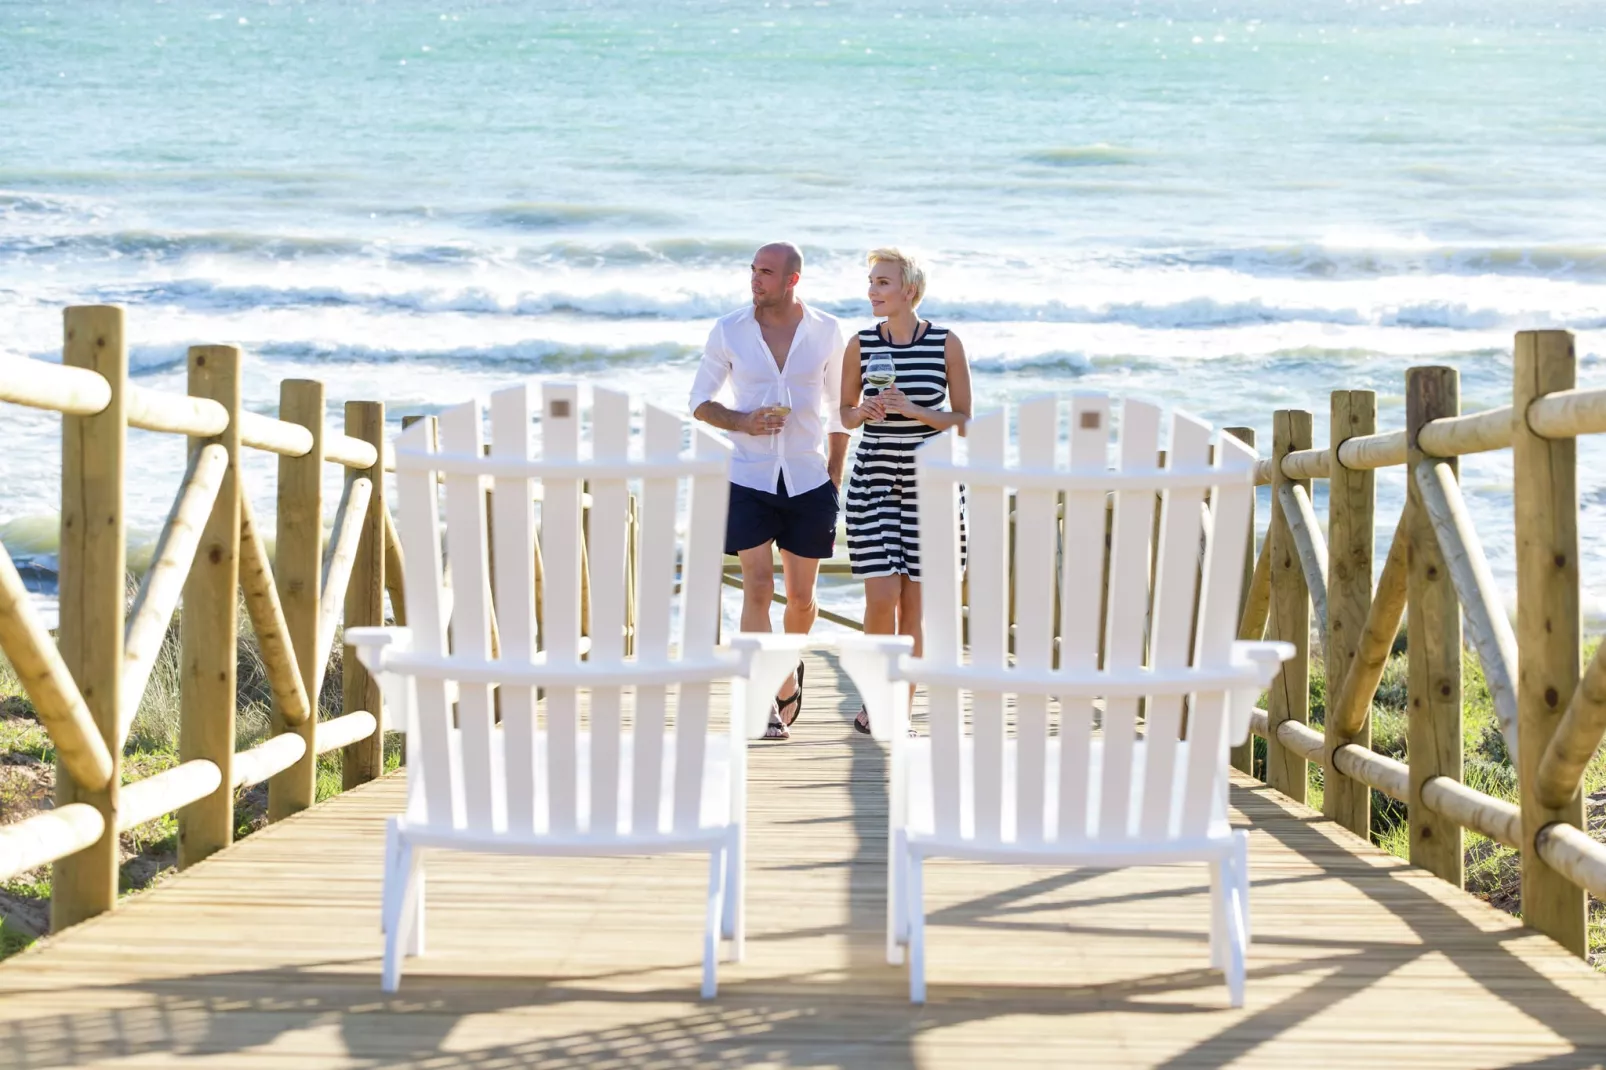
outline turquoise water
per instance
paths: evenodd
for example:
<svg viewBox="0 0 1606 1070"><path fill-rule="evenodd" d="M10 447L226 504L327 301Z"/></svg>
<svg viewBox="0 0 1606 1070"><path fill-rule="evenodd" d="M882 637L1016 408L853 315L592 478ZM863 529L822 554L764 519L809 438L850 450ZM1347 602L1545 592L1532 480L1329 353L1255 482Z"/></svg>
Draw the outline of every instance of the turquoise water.
<svg viewBox="0 0 1606 1070"><path fill-rule="evenodd" d="M789 236L807 251L804 298L863 322L862 251L889 242L916 248L930 259L929 315L955 326L975 360L982 406L1043 389L1100 388L1147 396L1267 435L1275 406L1315 409L1321 442L1330 388L1378 389L1385 426L1398 426L1405 367L1444 360L1462 367L1467 407L1500 403L1509 389L1511 333L1526 326L1577 329L1586 382L1601 384L1606 318L1606 13L1592 2L1248 3L947 2L437 3L0 2L0 358L55 354L63 304L108 300L128 305L137 374L153 386L177 386L184 347L198 341L238 341L253 353L246 403L271 412L281 377L323 377L333 398L382 395L400 412L441 404L522 376L579 376L678 404L711 318L744 300L746 259L759 241ZM18 545L56 505L55 419L8 410L10 446L0 461L6 541ZM1510 582L1510 468L1498 457L1466 463L1468 491L1499 577ZM145 479L129 503L131 525L148 534L160 524L183 460L177 442L139 436ZM1606 479L1585 478L1586 534L1606 513ZM248 475L266 513L273 466L264 457ZM1383 478L1383 511L1399 502L1398 476ZM1606 595L1606 554L1585 566Z"/></svg>

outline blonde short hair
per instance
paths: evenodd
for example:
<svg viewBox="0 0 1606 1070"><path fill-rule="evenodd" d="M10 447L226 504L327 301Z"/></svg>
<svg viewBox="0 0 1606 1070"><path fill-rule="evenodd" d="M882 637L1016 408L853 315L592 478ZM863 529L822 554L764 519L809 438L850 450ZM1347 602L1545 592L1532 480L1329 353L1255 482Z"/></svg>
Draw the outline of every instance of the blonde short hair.
<svg viewBox="0 0 1606 1070"><path fill-rule="evenodd" d="M913 286L912 305L917 308L923 299L926 289L926 278L924 268L914 256L903 252L896 248L878 248L868 253L867 260L868 266L873 268L878 263L894 264L899 267L903 286Z"/></svg>

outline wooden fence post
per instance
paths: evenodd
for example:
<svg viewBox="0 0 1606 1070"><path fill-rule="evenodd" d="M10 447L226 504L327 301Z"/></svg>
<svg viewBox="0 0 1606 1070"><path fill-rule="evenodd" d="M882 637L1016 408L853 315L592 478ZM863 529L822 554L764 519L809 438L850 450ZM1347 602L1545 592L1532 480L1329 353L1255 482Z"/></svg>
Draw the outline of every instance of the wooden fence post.
<svg viewBox="0 0 1606 1070"><path fill-rule="evenodd" d="M1287 720L1309 723L1309 654L1311 619L1310 596L1294 539L1278 499L1280 487L1291 482L1310 490L1310 480L1290 480L1282 471L1282 459L1290 452L1311 448L1312 414L1302 410L1279 410L1274 413L1271 525L1268 531L1272 593L1269 624L1273 638L1291 643L1297 653L1284 664L1269 690L1266 783L1299 803L1307 800L1308 763L1304 757L1283 745L1278 736L1279 725Z"/></svg>
<svg viewBox="0 0 1606 1070"><path fill-rule="evenodd" d="M276 538L274 576L288 632L309 701L310 715L301 725L286 726L276 706L274 713L274 733L291 731L301 735L307 746L301 759L269 781L269 818L275 821L311 806L315 800L317 760L316 731L320 708L318 686L327 651L318 648L322 545L322 471L324 463L325 384L310 380L287 380L281 383L280 419L306 426L312 434L312 448L303 457L280 457L278 471Z"/></svg>
<svg viewBox="0 0 1606 1070"><path fill-rule="evenodd" d="M1535 838L1545 826L1559 822L1583 828L1584 806L1579 792L1560 808L1545 808L1537 796L1538 766L1579 681L1581 626L1578 562L1579 544L1575 438L1543 439L1532 431L1525 415L1535 398L1575 387L1577 366L1573 337L1569 331L1519 331L1515 342L1512 440L1517 556L1518 744L1517 764L1522 816L1522 907L1524 924L1548 935L1581 958L1587 954L1587 893L1538 857Z"/></svg>
<svg viewBox="0 0 1606 1070"><path fill-rule="evenodd" d="M112 306L70 306L64 314L64 364L96 371L110 383L110 402L95 416L62 416L62 498L59 560L60 652L111 755L111 775L104 789L92 792L75 784L66 769L57 762L56 805L80 802L94 806L104 817L105 831L98 842L55 863L52 877L51 926L56 932L114 907L118 889L118 838L116 828L121 767L119 721L125 609L125 544L123 500L126 421L127 353L123 309Z"/></svg>
<svg viewBox="0 0 1606 1070"><path fill-rule="evenodd" d="M1416 439L1422 426L1436 418L1459 415L1459 372L1449 367L1417 367L1407 371L1408 510L1411 514L1407 553L1408 713L1407 745L1410 777L1408 809L1411 861L1459 887L1464 886L1464 834L1458 821L1434 813L1421 799L1422 783L1440 775L1459 782L1463 774L1462 712L1462 613L1452 578L1427 511L1422 505L1415 467L1424 457ZM1453 471L1457 466L1455 459L1446 459Z"/></svg>
<svg viewBox="0 0 1606 1070"><path fill-rule="evenodd" d="M192 453L213 442L222 445L229 455L228 466L204 529L184 589L181 622L181 683L180 761L207 759L218 766L222 783L213 793L178 811L178 866L183 869L230 845L234 831L232 774L236 722L240 515L238 478L241 351L232 346L194 346L188 352L189 394L218 401L228 412L229 424L217 437L189 440Z"/></svg>
<svg viewBox="0 0 1606 1070"><path fill-rule="evenodd" d="M344 619L345 627L383 625L385 588L385 517L386 511L384 457L385 408L382 402L351 401L345 406L346 434L374 445L377 460L369 470L347 470L347 482L360 478L369 478L373 487L356 557L345 594ZM386 727L381 690L377 681L361 666L350 646L343 649L342 670L343 712L369 711L377 724L372 735L344 748L341 782L346 789L373 779L383 774L383 752Z"/></svg>
<svg viewBox="0 0 1606 1070"><path fill-rule="evenodd" d="M1243 580L1238 609L1235 619L1242 619L1244 608L1250 595L1256 555L1255 536L1256 527L1254 515L1258 505L1258 495L1252 495L1250 501L1251 518L1249 539L1246 544ZM1234 768L1250 775L1254 774L1254 740L1252 734L1242 745L1233 747L1231 753L1231 763ZM1226 427L1224 431L1253 449L1256 442L1255 429L1247 427ZM1238 639L1262 639L1261 635L1248 636L1239 634Z"/></svg>
<svg viewBox="0 0 1606 1070"><path fill-rule="evenodd" d="M1365 840L1370 838L1371 788L1344 775L1333 763L1332 755L1339 747L1352 743L1370 749L1371 729L1369 716L1355 731L1345 732L1332 715L1332 705L1345 681L1363 635L1373 594L1375 486L1374 471L1345 469L1338 461L1339 448L1346 440L1376 432L1376 394L1370 390L1332 392L1329 471L1328 645L1325 666L1329 712L1324 725L1324 813Z"/></svg>

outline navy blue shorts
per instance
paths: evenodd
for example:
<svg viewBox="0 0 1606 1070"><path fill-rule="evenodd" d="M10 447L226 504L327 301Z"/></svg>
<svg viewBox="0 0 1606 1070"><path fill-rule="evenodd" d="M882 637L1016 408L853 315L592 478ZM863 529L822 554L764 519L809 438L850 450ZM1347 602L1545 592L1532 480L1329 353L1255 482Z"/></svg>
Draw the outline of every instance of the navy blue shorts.
<svg viewBox="0 0 1606 1070"><path fill-rule="evenodd" d="M788 495L782 478L774 493L756 490L733 483L730 488L725 554L734 554L760 546L772 540L783 550L803 558L825 559L833 556L839 504L837 488L830 480L797 496Z"/></svg>

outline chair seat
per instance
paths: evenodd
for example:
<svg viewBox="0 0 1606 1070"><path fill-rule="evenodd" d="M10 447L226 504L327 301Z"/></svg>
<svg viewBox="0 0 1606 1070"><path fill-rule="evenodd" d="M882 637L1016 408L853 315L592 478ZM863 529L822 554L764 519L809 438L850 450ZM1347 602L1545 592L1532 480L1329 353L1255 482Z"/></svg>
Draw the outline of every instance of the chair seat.
<svg viewBox="0 0 1606 1070"><path fill-rule="evenodd" d="M696 829L676 832L673 826L678 740L673 730L665 733L663 739L656 826L650 829L633 829L635 741L627 732L620 739L616 827L607 830L591 828L591 755L594 741L589 730L577 733L575 768L577 830L565 838L605 840L622 836L637 840L655 837L680 837L689 832L717 832L731 827L732 743L727 733L709 733L705 738L699 819ZM507 815L503 805L507 773L506 735L500 726L492 733L492 828L469 828L466 822L454 828L429 823L421 778L410 774L406 827L412 832L457 835L467 832L479 837L508 835ZM536 791L533 838L551 837L550 808L546 790ZM541 786L547 778L548 733L539 730L534 739L536 784ZM452 762L461 762L461 730L451 731ZM459 780L458 813L466 815L463 785ZM528 839L528 834L511 838Z"/></svg>
<svg viewBox="0 0 1606 1070"><path fill-rule="evenodd" d="M974 738L966 735L961 742L960 795L961 830L958 837L936 835L931 740L925 736L902 743L908 781L907 828L911 839L958 850L974 845L973 800L975 796L974 771ZM1126 837L1106 837L1099 834L1104 741L1096 738L1090 742L1089 779L1081 783L1088 791L1087 826L1077 834L1062 836L1059 827L1060 738L1047 739L1043 840L1049 847L1104 846L1119 844L1143 845L1143 838L1136 836L1137 818L1131 817ZM1166 839L1180 845L1230 841L1231 829L1227 814L1225 789L1212 793L1212 813L1203 832L1183 839L1174 833L1180 826L1180 811L1189 752L1186 740L1177 744L1173 769L1173 806ZM1008 846L1016 843L1018 823L1017 800L1013 787L1017 780L1018 744L1014 737L1004 740L1004 789L1001 807L1001 841ZM1129 815L1141 812L1144 778L1132 777ZM1133 768L1146 768L1146 744L1141 739L1134 743Z"/></svg>

